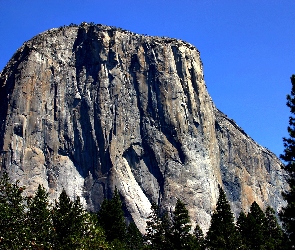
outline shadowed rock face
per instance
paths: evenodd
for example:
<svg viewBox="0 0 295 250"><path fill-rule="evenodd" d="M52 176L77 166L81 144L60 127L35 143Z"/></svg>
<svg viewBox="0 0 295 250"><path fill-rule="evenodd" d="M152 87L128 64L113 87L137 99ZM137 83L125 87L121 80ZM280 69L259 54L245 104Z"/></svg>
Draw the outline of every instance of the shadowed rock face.
<svg viewBox="0 0 295 250"><path fill-rule="evenodd" d="M80 196L89 210L98 210L104 197L110 198L116 186L122 196L129 219L133 219L143 233L152 200L158 202L164 210L173 211L177 197L185 202L193 220L198 222L204 230L209 227L211 213L218 198L218 184L223 185L235 215L242 209L247 211L254 199L263 207L270 205L278 210L284 204L280 193L287 188L280 162L275 155L257 144L229 118L215 108L204 83L202 65L199 52L195 47L181 40L144 36L107 26L82 24L78 27L68 27L49 30L26 42L15 54L1 73L0 80L0 168L7 171L13 179L19 179L27 188L27 193L32 194L41 183L49 190L51 199L56 199L63 187L71 197Z"/></svg>

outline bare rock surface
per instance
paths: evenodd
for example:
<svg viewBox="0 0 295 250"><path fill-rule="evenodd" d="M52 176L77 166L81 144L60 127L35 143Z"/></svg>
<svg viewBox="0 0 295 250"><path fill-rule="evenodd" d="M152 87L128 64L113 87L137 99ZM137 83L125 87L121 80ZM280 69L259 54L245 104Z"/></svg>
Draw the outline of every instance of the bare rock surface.
<svg viewBox="0 0 295 250"><path fill-rule="evenodd" d="M48 189L52 200L56 199L64 187L70 197L80 196L87 209L96 211L105 197L110 198L116 186L124 202L128 219L133 219L143 233L152 201L159 203L164 210L173 211L178 197L186 203L193 222L197 221L203 229L207 230L218 196L218 184L222 184L236 216L242 209L247 212L254 199L263 207L270 205L277 211L284 203L280 192L286 189L285 174L281 169L282 164L274 154L256 143L234 122L216 108L207 91L203 76L202 64L199 51L189 43L180 40L139 35L122 29L107 26L83 24L77 26L52 29L40 34L24 44L14 55L0 74L0 169L8 172L13 180L19 179L27 187L27 194L33 194L39 183Z"/></svg>

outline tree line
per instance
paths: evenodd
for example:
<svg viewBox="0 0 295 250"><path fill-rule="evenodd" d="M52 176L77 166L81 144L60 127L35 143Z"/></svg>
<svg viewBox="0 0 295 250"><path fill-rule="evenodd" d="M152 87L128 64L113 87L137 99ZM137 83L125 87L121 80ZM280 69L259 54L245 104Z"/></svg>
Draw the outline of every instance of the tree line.
<svg viewBox="0 0 295 250"><path fill-rule="evenodd" d="M78 196L72 201L63 189L58 199L54 204L50 204L46 190L40 184L33 197L25 197L23 194L25 187L20 186L18 181L12 184L6 172L0 178L0 249L116 249L121 250L167 249L176 250L185 249L189 250L212 249L288 249L288 241L286 236L278 223L274 210L268 207L264 213L257 203L253 201L248 214L241 212L235 224L234 217L224 191L219 186L219 198L212 216L210 228L205 236L197 223L193 231L190 218L184 203L178 199L172 216L162 211L154 202L151 208L152 212L147 219L146 235L142 235L134 223L126 223L119 193L116 189L111 200L104 199L100 209L97 213L87 212L83 207Z"/></svg>
<svg viewBox="0 0 295 250"><path fill-rule="evenodd" d="M241 212L235 224L234 217L224 191L219 186L219 197L214 211L211 218L211 224L205 237L198 223L192 231L188 213L184 203L178 199L171 220L167 220L167 214L160 215L158 207L154 205L152 214L147 223L147 230L146 239L151 249L183 249L187 250L196 249L219 249L230 250L243 249L247 250L258 249L289 249L288 240L278 222L274 211L271 207L267 207L265 213L254 200L251 206L248 214Z"/></svg>

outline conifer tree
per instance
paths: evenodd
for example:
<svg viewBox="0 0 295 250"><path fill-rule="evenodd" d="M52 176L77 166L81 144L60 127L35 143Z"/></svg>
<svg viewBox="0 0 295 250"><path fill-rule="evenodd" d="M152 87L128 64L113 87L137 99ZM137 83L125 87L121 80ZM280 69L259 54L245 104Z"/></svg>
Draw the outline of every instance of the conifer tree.
<svg viewBox="0 0 295 250"><path fill-rule="evenodd" d="M205 249L205 242L204 235L202 230L198 224L196 224L194 231L195 243L196 241L195 245L195 249L197 250L201 250Z"/></svg>
<svg viewBox="0 0 295 250"><path fill-rule="evenodd" d="M52 217L53 223L55 230L55 249L80 249L82 245L84 234L87 229L85 223L86 213L81 204L78 196L75 201L71 201L64 189L60 195L58 201L53 208L52 213Z"/></svg>
<svg viewBox="0 0 295 250"><path fill-rule="evenodd" d="M158 206L153 201L151 208L151 213L148 218L147 223L145 239L145 242L149 249L161 250L166 248L165 243L165 232L163 224L160 215L160 211Z"/></svg>
<svg viewBox="0 0 295 250"><path fill-rule="evenodd" d="M51 211L48 205L48 194L42 186L39 186L34 197L24 198L22 195L24 188L19 186L18 182L11 184L8 176L5 172L0 180L0 249L70 249L82 249L86 250L99 249L110 249L105 239L104 233L103 229L98 226L92 215L84 210L78 196L75 201L71 201L63 189L58 201Z"/></svg>
<svg viewBox="0 0 295 250"><path fill-rule="evenodd" d="M106 240L106 238L105 233L102 227L98 225L97 216L96 214L91 213L87 213L85 217L85 221L86 227L85 235L82 240L83 249L86 250L91 250L96 249L101 250L112 249Z"/></svg>
<svg viewBox="0 0 295 250"><path fill-rule="evenodd" d="M280 155L281 159L286 162L284 168L288 173L288 182L290 189L282 194L287 203L287 206L283 208L280 214L280 217L283 222L284 229L285 229L291 242L292 248L295 248L295 77L294 73L291 77L291 82L292 86L291 90L291 94L287 95L287 105L290 109L291 114L289 118L289 124L288 128L289 138L283 138L284 145L285 149L284 150L284 154Z"/></svg>
<svg viewBox="0 0 295 250"><path fill-rule="evenodd" d="M266 218L264 213L256 202L254 201L250 207L250 211L247 216L247 229L248 227L247 236L247 244L250 248L251 249L265 249L267 239L266 238Z"/></svg>
<svg viewBox="0 0 295 250"><path fill-rule="evenodd" d="M269 206L268 206L265 212L266 220L266 237L268 238L266 241L266 248L270 250L281 249L283 248L283 241L284 235L282 230L279 224L275 215L275 211Z"/></svg>
<svg viewBox="0 0 295 250"><path fill-rule="evenodd" d="M119 241L123 244L127 243L126 242L127 227L126 224L124 214L122 207L122 203L118 192L116 188L112 199L110 200L105 199L101 205L101 207L99 211L98 212L98 222L99 224L105 231L107 239L108 242L115 241L113 240Z"/></svg>
<svg viewBox="0 0 295 250"><path fill-rule="evenodd" d="M127 232L127 243L128 249L133 250L139 250L144 249L144 246L143 237L139 230L134 222L132 222L128 225Z"/></svg>
<svg viewBox="0 0 295 250"><path fill-rule="evenodd" d="M39 185L34 197L28 199L28 204L27 221L30 233L30 243L32 248L39 249L52 249L53 233L53 225L51 217L51 212L49 208L48 194L44 188L40 185Z"/></svg>
<svg viewBox="0 0 295 250"><path fill-rule="evenodd" d="M172 224L171 220L167 211L160 215L160 219L162 224L162 228L164 235L164 240L163 245L164 249L172 249L173 245L172 244L173 239Z"/></svg>
<svg viewBox="0 0 295 250"><path fill-rule="evenodd" d="M25 188L20 186L18 181L11 183L10 179L6 171L2 176L0 180L0 249L23 249L27 247L28 243L28 229L26 225L25 216L25 200L22 194Z"/></svg>
<svg viewBox="0 0 295 250"><path fill-rule="evenodd" d="M241 249L249 249L248 246L249 245L247 241L248 241L248 237L250 230L248 223L247 217L245 213L242 211L241 211L237 220L236 225L237 230L239 233L241 241Z"/></svg>
<svg viewBox="0 0 295 250"><path fill-rule="evenodd" d="M179 199L177 199L177 202L175 207L175 211L173 212L172 233L172 241L173 249L191 249L193 242L192 237L190 233L191 228L190 219L189 215L184 203Z"/></svg>
<svg viewBox="0 0 295 250"><path fill-rule="evenodd" d="M273 209L269 207L267 207L265 214L256 202L253 202L250 208L250 211L247 216L242 211L240 214L236 224L237 228L241 235L243 244L242 249L266 249L270 250L275 249L284 249L284 245L283 238L284 237L283 232L278 223Z"/></svg>
<svg viewBox="0 0 295 250"><path fill-rule="evenodd" d="M221 249L228 250L232 249L235 250L240 248L240 240L235 228L234 219L230 206L226 198L226 196L222 188L219 186L219 197L217 203L216 209L213 214L211 220L211 224L206 237L206 245L208 249Z"/></svg>

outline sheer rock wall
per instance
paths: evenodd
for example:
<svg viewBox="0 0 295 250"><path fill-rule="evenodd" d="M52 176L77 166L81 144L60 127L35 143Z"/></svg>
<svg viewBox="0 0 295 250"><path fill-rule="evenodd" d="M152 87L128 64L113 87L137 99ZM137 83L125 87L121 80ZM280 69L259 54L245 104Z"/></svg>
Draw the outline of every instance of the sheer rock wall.
<svg viewBox="0 0 295 250"><path fill-rule="evenodd" d="M14 180L19 179L27 188L27 193L32 194L40 183L47 188L53 201L64 187L70 197L80 196L89 210L98 210L104 196L110 198L116 186L124 202L127 217L134 220L143 233L152 200L158 202L164 210L173 211L177 197L186 203L193 221L197 221L203 229L208 228L212 212L218 197L218 184L223 185L235 215L242 209L246 211L255 199L263 208L268 204L278 210L283 203L281 192L286 189L285 175L281 168L281 163L275 155L255 142L240 128L215 107L206 89L199 51L192 45L180 40L139 35L120 29L99 25L89 25L85 23L77 27L67 27L49 30L24 43L1 72L0 81L0 165L1 171L7 171Z"/></svg>

